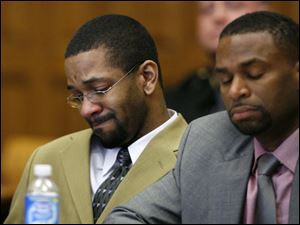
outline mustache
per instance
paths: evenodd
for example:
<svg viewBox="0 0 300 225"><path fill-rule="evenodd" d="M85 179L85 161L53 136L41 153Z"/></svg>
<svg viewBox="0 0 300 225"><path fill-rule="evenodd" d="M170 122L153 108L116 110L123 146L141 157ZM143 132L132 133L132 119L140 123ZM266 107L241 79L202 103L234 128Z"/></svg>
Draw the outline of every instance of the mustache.
<svg viewBox="0 0 300 225"><path fill-rule="evenodd" d="M114 113L112 112L110 112L104 115L96 115L92 116L89 120L88 118L88 122L91 124L89 125L95 125L100 124L106 121L111 119L115 119L116 117Z"/></svg>

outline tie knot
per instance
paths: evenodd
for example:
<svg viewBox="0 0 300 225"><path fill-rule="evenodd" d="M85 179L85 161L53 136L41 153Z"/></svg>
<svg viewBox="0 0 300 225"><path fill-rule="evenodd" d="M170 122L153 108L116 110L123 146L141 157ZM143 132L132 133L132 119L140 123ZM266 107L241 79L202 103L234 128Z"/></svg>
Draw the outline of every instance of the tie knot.
<svg viewBox="0 0 300 225"><path fill-rule="evenodd" d="M258 160L258 174L261 175L271 176L274 174L281 164L272 154L263 154Z"/></svg>
<svg viewBox="0 0 300 225"><path fill-rule="evenodd" d="M117 156L117 161L119 162L120 166L129 166L131 163L131 159L127 148L124 148L120 149L120 150Z"/></svg>

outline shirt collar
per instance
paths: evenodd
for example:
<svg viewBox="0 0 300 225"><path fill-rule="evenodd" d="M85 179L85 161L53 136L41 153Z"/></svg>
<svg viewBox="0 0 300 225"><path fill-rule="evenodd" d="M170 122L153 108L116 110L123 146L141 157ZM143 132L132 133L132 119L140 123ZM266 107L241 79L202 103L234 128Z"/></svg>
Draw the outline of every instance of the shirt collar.
<svg viewBox="0 0 300 225"><path fill-rule="evenodd" d="M283 143L270 154L272 154L287 168L293 173L295 173L295 170L296 166L299 156L299 128L291 134ZM254 153L255 159L252 171L254 173L257 163L258 158L263 154L268 153L262 146L258 141L257 139L254 139Z"/></svg>
<svg viewBox="0 0 300 225"><path fill-rule="evenodd" d="M142 137L133 143L129 146L128 147L129 154L132 161L132 164L134 164L146 147L149 142L161 131L175 120L178 116L177 112L173 110L169 109L168 110L168 111L170 118L164 123L158 127ZM118 153L120 149L119 147L110 149L104 148L98 141L98 143L92 146L92 157L97 157L97 154L102 154L103 163L99 165L95 165L97 170L102 170L102 175L105 176L111 169L115 164L117 157Z"/></svg>
<svg viewBox="0 0 300 225"><path fill-rule="evenodd" d="M104 155L103 171L102 173L104 177L110 170L114 165L116 162L117 156L120 149L121 148L115 148L111 149L104 149L106 150Z"/></svg>
<svg viewBox="0 0 300 225"><path fill-rule="evenodd" d="M176 111L169 109L168 110L168 111L170 118L164 123L158 127L142 137L133 143L128 147L129 153L133 164L135 163L146 147L151 140L161 131L175 120L178 116Z"/></svg>

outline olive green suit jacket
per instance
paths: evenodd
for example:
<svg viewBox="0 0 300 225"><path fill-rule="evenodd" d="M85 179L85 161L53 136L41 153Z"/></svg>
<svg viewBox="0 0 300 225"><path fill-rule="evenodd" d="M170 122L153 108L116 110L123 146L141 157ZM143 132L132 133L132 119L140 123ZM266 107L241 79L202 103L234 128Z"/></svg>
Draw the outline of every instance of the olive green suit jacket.
<svg viewBox="0 0 300 225"><path fill-rule="evenodd" d="M90 182L90 164L89 160L90 146L90 140L92 133L91 129L87 129L79 132L73 133L55 140L37 149L32 155L27 164L15 194L11 205L10 212L5 223L16 223L20 224L24 223L24 198L28 185L33 179L33 165L43 163L51 164L53 168L53 178L59 189L60 193L60 223L79 224L93 223L92 200L92 194ZM126 202L135 195L140 192L163 176L175 166L177 152L181 138L187 125L183 118L180 114L175 121L169 125L151 140L145 149L117 189L103 212L96 223L101 223L115 206Z"/></svg>

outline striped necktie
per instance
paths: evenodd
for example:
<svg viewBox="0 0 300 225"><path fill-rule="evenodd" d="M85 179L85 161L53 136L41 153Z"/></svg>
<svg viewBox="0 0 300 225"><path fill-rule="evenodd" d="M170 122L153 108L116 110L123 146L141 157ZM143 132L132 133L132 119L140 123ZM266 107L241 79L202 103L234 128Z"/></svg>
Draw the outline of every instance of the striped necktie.
<svg viewBox="0 0 300 225"><path fill-rule="evenodd" d="M97 223L96 222L106 206L114 192L125 176L129 170L131 163L131 161L129 153L127 148L122 148L119 152L117 156L116 164L117 164L114 170L113 171L105 181L100 185L95 194L92 205L93 207L93 211L94 223Z"/></svg>

